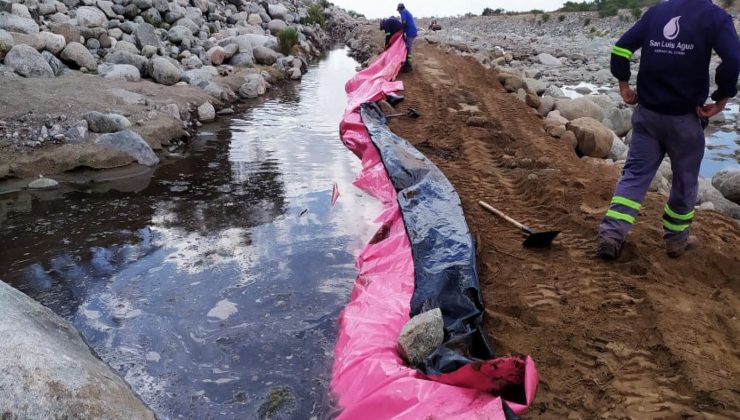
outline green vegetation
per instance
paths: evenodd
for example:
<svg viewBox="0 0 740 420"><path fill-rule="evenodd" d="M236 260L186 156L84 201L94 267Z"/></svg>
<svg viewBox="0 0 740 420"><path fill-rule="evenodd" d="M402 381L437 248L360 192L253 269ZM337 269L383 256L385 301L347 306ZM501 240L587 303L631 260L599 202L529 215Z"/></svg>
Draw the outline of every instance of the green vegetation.
<svg viewBox="0 0 740 420"><path fill-rule="evenodd" d="M348 13L348 14L354 18L359 19L365 19L366 17L365 15L357 12L353 10L349 10Z"/></svg>
<svg viewBox="0 0 740 420"><path fill-rule="evenodd" d="M565 15L560 14L562 15L558 16L558 20L559 22L563 22L565 19Z"/></svg>
<svg viewBox="0 0 740 420"><path fill-rule="evenodd" d="M326 0L321 0L319 3L322 9L325 9L333 6L334 5L330 2Z"/></svg>
<svg viewBox="0 0 740 420"><path fill-rule="evenodd" d="M299 37L298 33L296 29L291 27L286 29L282 31L277 35L279 47L285 55L289 55L294 47L299 41Z"/></svg>
<svg viewBox="0 0 740 420"><path fill-rule="evenodd" d="M631 9L631 13L634 19L637 20L641 18L642 14L642 9L638 7L636 7Z"/></svg>
<svg viewBox="0 0 740 420"><path fill-rule="evenodd" d="M592 1L585 1L579 2L567 1L559 11L573 12L598 11L600 17L616 16L619 9L628 9L633 10L651 6L660 2L660 0L596 0Z"/></svg>
<svg viewBox="0 0 740 420"><path fill-rule="evenodd" d="M591 20L590 18L586 18L584 21L584 25L583 26L585 27L591 24Z"/></svg>
<svg viewBox="0 0 740 420"><path fill-rule="evenodd" d="M547 22L549 21L551 17L550 14L546 13L545 12L542 16L542 21L546 23Z"/></svg>
<svg viewBox="0 0 740 420"><path fill-rule="evenodd" d="M308 8L308 17L302 19L301 23L305 25L309 25L318 24L323 28L325 27L325 20L324 7L318 4L314 4Z"/></svg>
<svg viewBox="0 0 740 420"><path fill-rule="evenodd" d="M491 16L500 15L505 13L505 10L501 8L493 9L489 8L485 8L483 11L482 16Z"/></svg>
<svg viewBox="0 0 740 420"><path fill-rule="evenodd" d="M735 0L722 0L721 2L724 7L727 8L731 7L735 2Z"/></svg>

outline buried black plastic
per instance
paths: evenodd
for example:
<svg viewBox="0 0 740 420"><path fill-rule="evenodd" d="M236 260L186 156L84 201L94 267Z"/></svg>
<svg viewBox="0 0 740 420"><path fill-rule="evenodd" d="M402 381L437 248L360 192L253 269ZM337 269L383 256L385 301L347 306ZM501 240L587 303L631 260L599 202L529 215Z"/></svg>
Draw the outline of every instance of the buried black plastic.
<svg viewBox="0 0 740 420"><path fill-rule="evenodd" d="M414 316L434 308L440 308L443 314L445 329L445 342L416 368L423 373L430 376L454 372L461 367L477 361L492 359L495 355L487 338L480 328L483 312L483 307L475 258L475 244L465 220L460 198L449 181L433 163L406 141L389 130L386 119L377 104L372 103L362 105L361 116L373 142L379 151L385 167L398 194L398 200L411 245L415 271L415 288L411 303L410 316Z"/></svg>

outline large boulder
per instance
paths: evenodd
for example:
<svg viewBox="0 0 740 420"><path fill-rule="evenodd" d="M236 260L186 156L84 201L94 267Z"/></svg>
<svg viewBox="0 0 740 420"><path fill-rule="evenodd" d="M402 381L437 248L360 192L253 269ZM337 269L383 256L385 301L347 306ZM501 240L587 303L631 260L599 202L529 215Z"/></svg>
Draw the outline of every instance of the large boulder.
<svg viewBox="0 0 740 420"><path fill-rule="evenodd" d="M152 166L158 163L159 159L146 141L138 134L130 130L126 130L102 135L96 140L96 144L106 146L125 153L133 158L141 165Z"/></svg>
<svg viewBox="0 0 740 420"><path fill-rule="evenodd" d="M48 51L42 51L41 55L49 65L53 72L55 76L61 75L63 71L67 68L55 55Z"/></svg>
<svg viewBox="0 0 740 420"><path fill-rule="evenodd" d="M230 59L229 64L236 67L252 67L254 64L254 56L250 53L245 53L241 52L236 54Z"/></svg>
<svg viewBox="0 0 740 420"><path fill-rule="evenodd" d="M722 193L712 185L712 181L704 178L699 178L699 190L697 204L711 203L714 209L736 219L740 219L740 206L724 197Z"/></svg>
<svg viewBox="0 0 740 420"><path fill-rule="evenodd" d="M214 46L206 52L206 57L209 63L214 66L218 66L224 63L225 57L225 53L224 48L219 46Z"/></svg>
<svg viewBox="0 0 740 420"><path fill-rule="evenodd" d="M2 29L11 32L16 32L26 34L35 34L39 32L39 25L32 19L26 18L4 12L0 12L0 29Z"/></svg>
<svg viewBox="0 0 740 420"><path fill-rule="evenodd" d="M567 130L574 133L578 142L577 150L581 155L599 158L606 158L611 150L613 145L614 138L612 132L599 121L589 117L584 117L573 120L566 125Z"/></svg>
<svg viewBox="0 0 740 420"><path fill-rule="evenodd" d="M0 411L9 419L59 418L155 419L154 415L133 393L127 384L109 367L92 352L72 325L29 297L0 281L0 334L3 338L0 342Z"/></svg>
<svg viewBox="0 0 740 420"><path fill-rule="evenodd" d="M244 76L245 83L240 87L239 92L239 97L246 99L253 99L265 94L267 88L267 84L261 74L256 73L252 73Z"/></svg>
<svg viewBox="0 0 740 420"><path fill-rule="evenodd" d="M547 85L543 82L539 80L530 78L524 78L524 88L529 92L537 95L541 95L546 91Z"/></svg>
<svg viewBox="0 0 740 420"><path fill-rule="evenodd" d="M444 342L444 323L441 310L437 308L418 315L412 318L403 327L397 342L397 347L400 355L409 365L414 366L422 362Z"/></svg>
<svg viewBox="0 0 740 420"><path fill-rule="evenodd" d="M21 44L14 46L7 54L4 61L5 65L18 74L27 78L50 78L54 77L54 72L47 62L37 50L27 45Z"/></svg>
<svg viewBox="0 0 740 420"><path fill-rule="evenodd" d="M140 55L141 51L136 45L130 42L123 40L118 42L117 42L114 48L113 47L114 51L125 51L131 53L131 54Z"/></svg>
<svg viewBox="0 0 740 420"><path fill-rule="evenodd" d="M148 69L150 77L158 83L165 85L173 85L181 80L182 72L180 68L165 58L161 57L155 57L150 60Z"/></svg>
<svg viewBox="0 0 740 420"><path fill-rule="evenodd" d="M284 21L280 19L273 19L267 24L268 28L272 34L276 35L288 28L288 26L285 21Z"/></svg>
<svg viewBox="0 0 740 420"><path fill-rule="evenodd" d="M23 4L19 3L13 3L11 7L11 13L15 15L23 17L29 19L33 19L33 18L27 6Z"/></svg>
<svg viewBox="0 0 740 420"><path fill-rule="evenodd" d="M215 120L216 116L216 111L212 104L206 102L197 108L198 117L199 121L206 122Z"/></svg>
<svg viewBox="0 0 740 420"><path fill-rule="evenodd" d="M206 86L214 80L214 78L218 76L218 71L215 67L208 66L197 69L189 70L184 72L181 79L190 85L197 86L202 88Z"/></svg>
<svg viewBox="0 0 740 420"><path fill-rule="evenodd" d="M540 63L547 66L554 67L558 67L562 66L562 62L553 56L549 54L545 53L542 53L536 56L536 57L539 63Z"/></svg>
<svg viewBox="0 0 740 420"><path fill-rule="evenodd" d="M51 32L44 31L39 33L39 37L44 44L44 49L54 54L59 54L63 50L67 43L63 35L56 34Z"/></svg>
<svg viewBox="0 0 740 420"><path fill-rule="evenodd" d="M103 63L98 66L98 72L103 78L113 80L123 80L133 82L137 82L141 80L141 75L139 71L135 66L124 64L115 64Z"/></svg>
<svg viewBox="0 0 740 420"><path fill-rule="evenodd" d="M13 36L9 33L3 30L0 30L0 61L2 61L7 53L12 49L15 44Z"/></svg>
<svg viewBox="0 0 740 420"><path fill-rule="evenodd" d="M200 29L201 28L190 19L186 18L180 18L175 24L175 26L181 26L185 27L190 30L192 34L193 34L197 33Z"/></svg>
<svg viewBox="0 0 740 420"><path fill-rule="evenodd" d="M135 40L138 48L142 49L146 46L151 46L159 48L161 43L159 37L156 32L155 27L148 23L140 23L134 31Z"/></svg>
<svg viewBox="0 0 740 420"><path fill-rule="evenodd" d="M548 96L556 98L560 98L565 96L563 90L558 87L554 85L551 85L547 87L543 93L543 96Z"/></svg>
<svg viewBox="0 0 740 420"><path fill-rule="evenodd" d="M118 114L106 114L94 111L83 114L83 118L87 121L89 130L95 133L112 133L124 130L131 127L130 121L122 115Z"/></svg>
<svg viewBox="0 0 740 420"><path fill-rule="evenodd" d="M79 68L83 67L93 71L97 70L97 63L95 59L86 47L79 43L73 42L66 46L59 56L66 64L75 68Z"/></svg>
<svg viewBox="0 0 740 420"><path fill-rule="evenodd" d="M82 6L76 10L76 19L79 26L84 27L93 28L97 27L104 28L108 28L108 19L104 13L99 9L95 7Z"/></svg>
<svg viewBox="0 0 740 420"><path fill-rule="evenodd" d="M266 47L259 46L254 48L253 53L255 60L258 64L269 65L274 65L280 55L271 49Z"/></svg>
<svg viewBox="0 0 740 420"><path fill-rule="evenodd" d="M508 92L516 92L524 87L524 81L519 76L508 74L499 74L499 80L502 85L506 90Z"/></svg>
<svg viewBox="0 0 740 420"><path fill-rule="evenodd" d="M587 98L583 97L575 99L561 99L555 102L555 109L559 111L561 115L569 120L573 120L585 117L589 117L601 122L604 118L604 112L601 107L600 107Z"/></svg>
<svg viewBox="0 0 740 420"><path fill-rule="evenodd" d="M607 127L613 130L618 136L623 137L632 129L631 120L633 112L631 108L621 109L614 107L607 110L605 114L604 123Z"/></svg>
<svg viewBox="0 0 740 420"><path fill-rule="evenodd" d="M716 173L712 179L712 185L720 191L725 198L736 203L740 204L740 170L734 169L727 169Z"/></svg>
<svg viewBox="0 0 740 420"><path fill-rule="evenodd" d="M286 6L279 4L268 4L267 12L272 19L280 19L284 20L289 12Z"/></svg>
<svg viewBox="0 0 740 420"><path fill-rule="evenodd" d="M616 161L625 160L627 156L628 151L628 147L615 133L611 133L613 134L613 139L612 146L608 154L608 158L616 162Z"/></svg>
<svg viewBox="0 0 740 420"><path fill-rule="evenodd" d="M57 34L62 35L65 39L65 43L76 42L80 42L81 34L80 28L76 26L69 23L53 23L49 25L50 31Z"/></svg>
<svg viewBox="0 0 740 420"><path fill-rule="evenodd" d="M113 64L119 64L132 65L138 69L142 77L147 75L148 60L144 57L124 50L114 50L105 57L105 62Z"/></svg>
<svg viewBox="0 0 740 420"><path fill-rule="evenodd" d="M192 38L192 34L191 30L184 26L173 26L168 32L168 38L172 43L179 44L188 39Z"/></svg>

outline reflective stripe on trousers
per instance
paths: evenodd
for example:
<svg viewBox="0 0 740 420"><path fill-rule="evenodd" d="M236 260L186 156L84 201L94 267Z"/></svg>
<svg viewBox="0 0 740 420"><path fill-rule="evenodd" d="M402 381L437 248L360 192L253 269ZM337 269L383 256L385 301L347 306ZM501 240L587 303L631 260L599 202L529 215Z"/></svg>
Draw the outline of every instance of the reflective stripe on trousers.
<svg viewBox="0 0 740 420"><path fill-rule="evenodd" d="M678 116L659 114L638 105L632 119L633 135L623 173L618 183L610 207L599 228L599 234L601 238L623 243L629 231L636 221L641 205L653 179L665 155L670 156L673 175L673 181L669 199L665 207L662 223L666 241L684 241L689 234L698 192L698 175L704 153L705 141L703 129L698 118L694 113Z"/></svg>

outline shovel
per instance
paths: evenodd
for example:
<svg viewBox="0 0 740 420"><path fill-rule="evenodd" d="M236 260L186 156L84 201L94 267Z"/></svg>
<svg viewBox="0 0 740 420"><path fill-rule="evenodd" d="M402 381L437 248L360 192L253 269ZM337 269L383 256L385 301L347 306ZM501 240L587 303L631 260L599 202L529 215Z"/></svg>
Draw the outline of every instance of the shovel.
<svg viewBox="0 0 740 420"><path fill-rule="evenodd" d="M559 235L560 231L554 231L538 232L506 215L502 212L482 201L478 201L482 207L498 216L506 221L519 228L522 232L525 238L523 246L527 248L545 248L549 247L554 239Z"/></svg>
<svg viewBox="0 0 740 420"><path fill-rule="evenodd" d="M401 113L391 114L384 116L387 118L391 118L407 116L413 119L419 118L422 114L416 110L412 108L409 108L405 113Z"/></svg>

